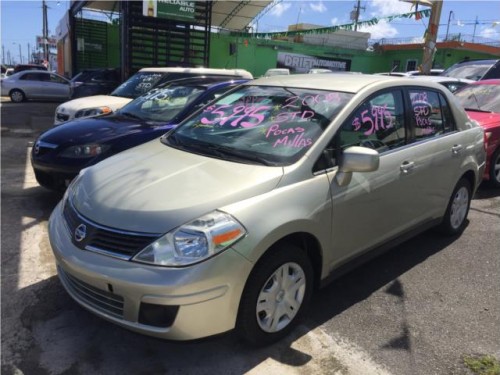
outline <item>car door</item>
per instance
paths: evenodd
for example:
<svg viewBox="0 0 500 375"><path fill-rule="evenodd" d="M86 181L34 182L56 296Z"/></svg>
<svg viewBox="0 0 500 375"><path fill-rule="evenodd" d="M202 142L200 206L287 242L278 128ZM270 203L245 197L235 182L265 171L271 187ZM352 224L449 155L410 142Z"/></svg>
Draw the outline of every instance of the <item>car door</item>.
<svg viewBox="0 0 500 375"><path fill-rule="evenodd" d="M49 74L45 74L45 79L43 82L45 96L54 99L67 99L70 97L70 93L71 87L70 82L57 75L52 73L47 73Z"/></svg>
<svg viewBox="0 0 500 375"><path fill-rule="evenodd" d="M42 82L43 78L40 73L36 72L25 72L19 79L19 83L20 87L25 94L29 98L39 98L42 92L42 87L43 89Z"/></svg>
<svg viewBox="0 0 500 375"><path fill-rule="evenodd" d="M362 146L376 149L380 156L380 164L378 170L371 172L353 173L351 182L345 186L339 186L335 178L337 172L335 168L328 173L331 184L331 194L333 203L332 242L334 244L335 262L334 266L356 255L393 238L424 220L427 214L421 206L420 192L416 188L423 172L413 164L416 158L415 148L407 144L409 129L408 118L405 108L402 89L392 89L379 92L366 99L342 125L336 135L334 142L335 153L341 158L342 151L351 146Z"/></svg>
<svg viewBox="0 0 500 375"><path fill-rule="evenodd" d="M412 132L410 137L412 146L415 152L414 165L420 172L421 178L415 181L415 188L421 193L421 209L427 211L431 217L438 217L448 202L451 192L458 180L460 168L464 155L467 151L462 134L456 130L456 124L445 96L438 91L428 88L416 88L409 88L407 92L408 98L407 102L411 103L410 117Z"/></svg>

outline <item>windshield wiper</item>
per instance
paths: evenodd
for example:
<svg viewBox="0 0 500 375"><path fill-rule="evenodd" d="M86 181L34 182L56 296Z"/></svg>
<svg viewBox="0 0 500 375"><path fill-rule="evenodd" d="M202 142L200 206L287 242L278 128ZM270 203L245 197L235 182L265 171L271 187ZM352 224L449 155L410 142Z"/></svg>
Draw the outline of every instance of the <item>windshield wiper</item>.
<svg viewBox="0 0 500 375"><path fill-rule="evenodd" d="M274 165L275 164L266 159L258 156L247 151L242 151L232 148L224 146L218 145L210 144L206 146L209 150L220 157L229 157L230 160L247 161L256 162L256 163L268 166Z"/></svg>
<svg viewBox="0 0 500 375"><path fill-rule="evenodd" d="M143 120L143 118L137 115L130 112L122 111L120 113L125 116L141 120Z"/></svg>
<svg viewBox="0 0 500 375"><path fill-rule="evenodd" d="M477 108L463 108L467 111L472 111L484 113L492 113L492 111L485 110Z"/></svg>

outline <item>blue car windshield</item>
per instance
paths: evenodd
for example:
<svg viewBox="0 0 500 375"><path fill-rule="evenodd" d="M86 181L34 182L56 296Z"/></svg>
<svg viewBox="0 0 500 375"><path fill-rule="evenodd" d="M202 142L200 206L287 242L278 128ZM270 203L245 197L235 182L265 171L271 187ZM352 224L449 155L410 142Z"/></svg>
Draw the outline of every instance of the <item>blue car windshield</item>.
<svg viewBox="0 0 500 375"><path fill-rule="evenodd" d="M146 120L158 122L168 122L172 120L183 110L196 100L206 89L194 86L169 86L167 87L154 89L129 103L120 110L122 114Z"/></svg>
<svg viewBox="0 0 500 375"><path fill-rule="evenodd" d="M190 118L161 140L165 144L188 151L230 160L269 165L289 165L300 159L320 137L328 126L346 104L350 101L354 94L342 92L267 86L241 86L205 108L198 114Z"/></svg>

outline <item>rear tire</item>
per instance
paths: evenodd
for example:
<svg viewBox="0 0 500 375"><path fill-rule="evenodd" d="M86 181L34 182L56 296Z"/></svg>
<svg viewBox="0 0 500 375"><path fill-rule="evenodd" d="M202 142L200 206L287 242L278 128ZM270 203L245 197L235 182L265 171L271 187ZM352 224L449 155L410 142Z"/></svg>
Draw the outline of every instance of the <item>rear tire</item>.
<svg viewBox="0 0 500 375"><path fill-rule="evenodd" d="M9 94L11 101L16 103L20 103L24 101L25 101L26 98L24 92L18 89L13 89Z"/></svg>
<svg viewBox="0 0 500 375"><path fill-rule="evenodd" d="M493 154L490 162L489 181L491 185L497 188L500 188L500 148L498 148Z"/></svg>
<svg viewBox="0 0 500 375"><path fill-rule="evenodd" d="M291 332L303 315L309 303L313 287L313 270L309 259L304 251L298 247L291 244L282 244L273 249L258 262L247 281L240 303L236 326L239 336L249 343L258 346L271 344L281 339Z"/></svg>
<svg viewBox="0 0 500 375"><path fill-rule="evenodd" d="M448 235L458 235L464 231L467 221L467 217L470 206L472 190L469 181L462 177L458 182L452 194L445 214L439 228L442 233Z"/></svg>

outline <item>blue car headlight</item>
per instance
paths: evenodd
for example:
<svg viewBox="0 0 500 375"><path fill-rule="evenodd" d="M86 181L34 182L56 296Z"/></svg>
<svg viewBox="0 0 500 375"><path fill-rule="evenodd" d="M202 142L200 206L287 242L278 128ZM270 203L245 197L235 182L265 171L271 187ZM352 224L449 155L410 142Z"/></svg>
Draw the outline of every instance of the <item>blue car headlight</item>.
<svg viewBox="0 0 500 375"><path fill-rule="evenodd" d="M77 145L71 146L63 150L60 154L61 157L80 159L85 158L91 158L99 155L105 152L109 149L109 145L97 144L98 143L94 143L90 144Z"/></svg>

